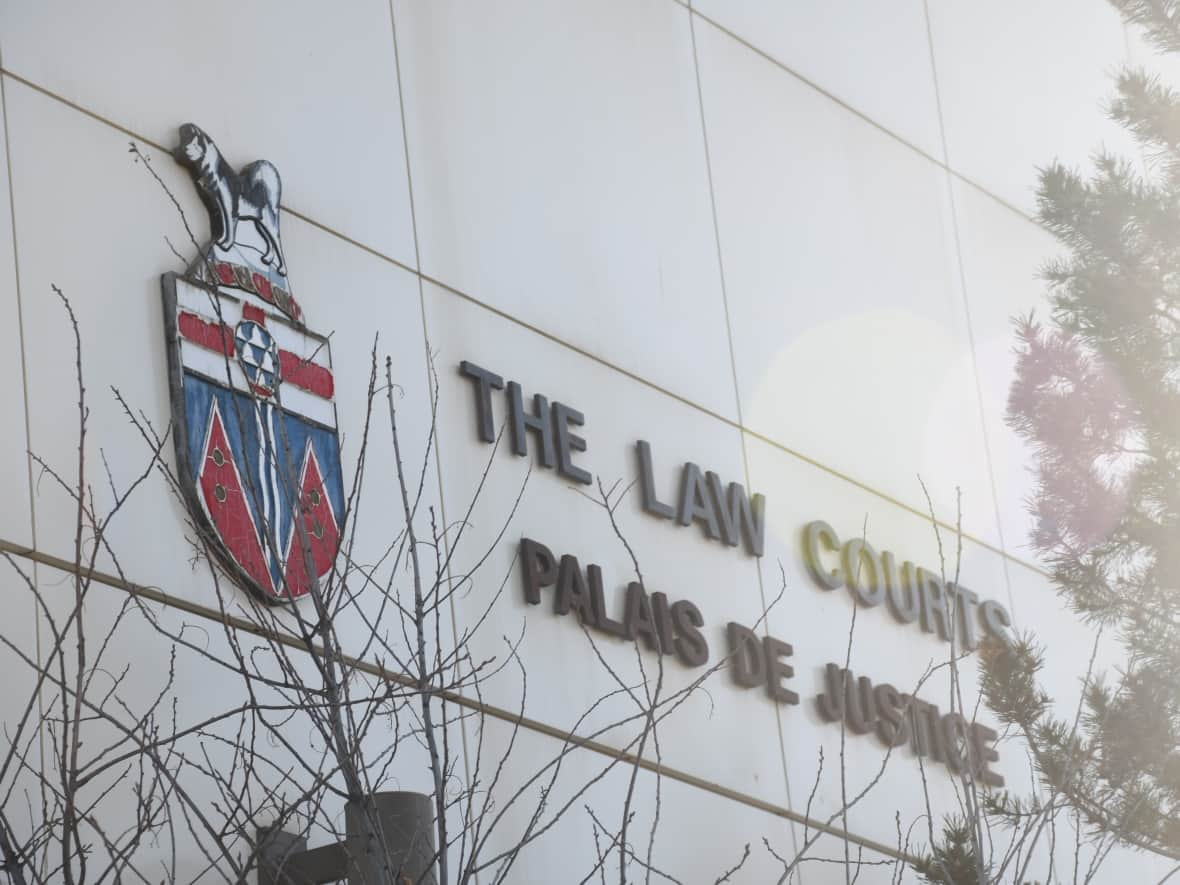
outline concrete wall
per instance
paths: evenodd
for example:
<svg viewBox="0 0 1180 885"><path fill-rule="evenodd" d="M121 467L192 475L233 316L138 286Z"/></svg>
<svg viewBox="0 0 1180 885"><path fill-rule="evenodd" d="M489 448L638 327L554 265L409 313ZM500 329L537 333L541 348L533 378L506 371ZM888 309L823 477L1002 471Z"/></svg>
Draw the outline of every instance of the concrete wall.
<svg viewBox="0 0 1180 885"><path fill-rule="evenodd" d="M168 246L191 251L177 210L126 149L129 139L142 147L204 238L205 217L186 174L166 154L187 119L206 128L234 164L267 157L284 176L282 229L294 291L316 331L331 333L346 468L355 462L373 341L392 358L410 461L422 460L430 424L429 359L439 376L438 448L427 461L426 499L448 522L460 519L493 451L475 437L472 388L456 369L466 359L584 412L588 450L576 460L607 485L635 478L634 441L650 440L663 497L671 497L680 464L691 460L768 497L767 551L761 559L643 513L634 490L616 512L649 587L698 604L716 660L727 620L753 624L782 588L763 630L793 644L799 706L781 706L718 675L662 724L659 862L683 881L710 881L751 846L753 857L736 881L773 882L778 867L761 838L788 856L799 846L821 746L827 762L810 803L813 818L826 819L840 804L839 758L845 757L849 795L877 777L883 750L869 737L847 740L814 709L825 662L843 662L854 608L847 592L821 592L805 570L799 531L814 518L934 570L940 559L921 476L950 552L961 494L963 584L1004 604L1052 647L1045 685L1071 711L1094 639L1062 609L1026 541L1027 452L1002 420L1012 367L1010 316L1044 305L1036 270L1056 246L1032 221L1035 167L1057 157L1082 164L1096 145L1129 150L1127 138L1101 115L1112 68L1145 57L1141 43L1100 0L777 3L770 0L515 0L477 4L454 0L165 4L123 0L92 4L2 0L0 14L4 130L0 153L0 394L8 429L0 437L0 539L62 606L69 583L45 561L74 555L73 503L25 452L69 474L76 459L76 398L70 329L51 284L67 292L78 315L91 413L87 447L99 506L111 501L98 456L122 485L142 470L146 451L110 388L162 427L170 416L158 275L181 267ZM601 566L610 600L634 577L631 560L603 511L552 471L535 470L501 446L452 567L457 575L491 546L489 562L453 605L458 631L477 623L506 575L505 591L472 644L476 655L497 655L525 627L519 655L530 673L526 714L546 729L525 728L509 773L522 778L594 700L617 686L572 620L524 604L512 566L521 535ZM216 607L207 569L193 567L183 511L163 483L150 480L117 519L99 566L198 606ZM949 646L877 609L858 610L850 667L876 679L912 686ZM925 812L918 761L899 753L845 822L854 839L896 846L896 813L908 824ZM589 820L578 810L524 854L510 882L576 881L593 865ZM400 526L387 439L373 441L358 549L375 558ZM197 711L235 687L192 655L180 663ZM1169 869L1160 859L1116 851L1101 880L1148 881ZM599 653L624 680L640 676L630 644L600 638ZM423 756L409 747L391 771L391 785L424 789ZM4 586L9 623L37 624L28 596L12 572ZM608 763L609 753L582 749L568 763L561 784L577 784ZM616 766L585 801L616 811L629 771ZM942 768L925 771L935 812L955 805L955 784ZM520 684L508 674L487 684L483 703L517 709ZM153 637L118 650L140 673L168 649ZM1001 744L1001 770L1020 789L1030 776L1019 744ZM655 807L655 776L642 773L635 829L645 831ZM845 880L837 864L810 862L797 875L807 885ZM111 587L87 606L96 623L120 608L122 591ZM670 660L665 678L674 690L700 674ZM628 706L620 699L578 727L587 734ZM921 692L933 700L949 694L943 670ZM841 840L826 836L812 854L843 857ZM626 728L598 736L604 748L628 746ZM889 881L889 866L865 866L861 882ZM488 747L507 742L507 725L488 722ZM502 521L524 483L519 509L498 544ZM1047 847L1028 875L1048 877ZM1059 836L1058 856L1070 858L1072 837Z"/></svg>

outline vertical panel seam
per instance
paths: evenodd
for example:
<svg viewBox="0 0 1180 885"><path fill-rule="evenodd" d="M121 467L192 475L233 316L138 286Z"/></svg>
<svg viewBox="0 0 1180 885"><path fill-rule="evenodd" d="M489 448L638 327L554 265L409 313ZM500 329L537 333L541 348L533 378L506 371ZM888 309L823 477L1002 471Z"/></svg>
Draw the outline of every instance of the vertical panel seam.
<svg viewBox="0 0 1180 885"><path fill-rule="evenodd" d="M428 282L513 323L698 411L733 426L781 451L908 512L927 519L929 514L916 503L908 503L876 488L869 482L846 474L814 457L740 424L732 418L717 413L688 397L670 390L570 341L483 301L478 298L359 241L303 213L281 205L281 211L382 261L411 273L418 273ZM88 118L166 153L169 149L94 111L88 109L1 66L0 74ZM963 532L964 537L1011 560L1015 564L1047 576L1047 572L1039 565L1005 552L969 532ZM1031 219L958 172L949 170L954 177L1031 224ZM735 37L698 12L694 12L695 17L731 39ZM769 60L767 56L740 40L740 44ZM791 70L774 61L776 66L797 77ZM931 163L944 167L936 158L926 157ZM953 528L950 522L942 519L941 524L948 528ZM679 0L668 0L681 5Z"/></svg>
<svg viewBox="0 0 1180 885"><path fill-rule="evenodd" d="M14 286L17 311L17 326L21 368L21 385L23 401L26 449L25 457L31 544L33 550L38 548L33 491L33 472L28 380L23 314L22 290L20 276L14 185L12 166L12 146L7 117L6 76L3 72L3 58L0 54L0 119L3 129L12 242ZM40 614L34 606L33 619L34 647L38 664L42 663L42 635ZM38 726L38 749L43 767L46 759L46 730ZM40 687L37 691L38 714L40 722L45 722L44 696ZM31 570L31 577L34 586L39 586L39 565L34 559Z"/></svg>
<svg viewBox="0 0 1180 885"><path fill-rule="evenodd" d="M12 151L7 116L5 77L0 74L0 114L3 118L3 133L5 141L6 169L9 194L9 208L12 231L11 233L18 327L18 335L20 354L26 447L26 477L28 485L30 527L32 546L37 547L36 521L33 504L33 469L29 453L32 449L29 408L28 376L24 330L22 293L17 242L17 223L15 207L14 182L12 167Z"/></svg>
<svg viewBox="0 0 1180 885"><path fill-rule="evenodd" d="M430 343L412 176L412 169L398 39L394 0L388 1L399 116L401 125L407 190L414 250L415 274L417 284L425 361L426 389L430 398L430 423L435 471L443 537L443 554L446 558L446 578L448 587L453 586L450 558L450 543L443 486L441 451L437 418L436 398L442 394L436 387L433 369L433 355ZM458 722L462 744L464 770L469 790L472 781L470 753L466 717L459 716ZM453 594L449 594L448 605L450 610L452 643L458 647L458 628ZM478 872L473 876L477 885L480 879Z"/></svg>
<svg viewBox="0 0 1180 885"><path fill-rule="evenodd" d="M962 247L958 207L955 195L954 177L951 171L948 141L946 131L929 4L929 0L923 0L923 11L926 29L927 47L935 96L935 104L942 154L942 165L949 204L952 240L967 333L981 437L985 458L997 534L1002 556L1004 582L1011 612L1016 620L1016 611L1008 563L1007 548L1003 530L999 497L986 413L984 407L983 389Z"/></svg>
<svg viewBox="0 0 1180 885"><path fill-rule="evenodd" d="M752 493L752 487L743 416L733 334L728 299L711 157L695 26L696 13L690 1L687 8L695 83L697 95L706 173L722 303L726 324L726 331L738 424L738 434L746 488ZM776 703L775 718L787 806L793 808L789 779L782 718L783 712ZM761 557L755 565L763 613L767 611L766 595ZM793 823L789 828L793 853L798 854L797 836ZM763 626L763 633L768 634L769 622ZM798 880L802 884L802 875L800 871Z"/></svg>

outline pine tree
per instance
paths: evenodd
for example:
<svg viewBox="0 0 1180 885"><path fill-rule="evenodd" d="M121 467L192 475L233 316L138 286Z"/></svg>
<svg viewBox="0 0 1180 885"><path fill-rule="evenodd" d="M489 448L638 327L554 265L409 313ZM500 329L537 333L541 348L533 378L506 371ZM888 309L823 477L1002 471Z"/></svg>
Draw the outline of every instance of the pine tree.
<svg viewBox="0 0 1180 885"><path fill-rule="evenodd" d="M984 657L984 691L998 717L1027 736L1044 787L1078 811L1092 831L1180 860L1180 94L1143 70L1127 70L1119 75L1110 115L1134 135L1143 156L1127 159L1100 152L1088 177L1054 163L1040 173L1038 220L1063 245L1065 255L1045 268L1051 307L1048 318L1027 317L1018 323L1017 368L1008 403L1008 421L1036 452L1032 544L1050 568L1057 591L1079 615L1125 646L1125 665L1087 685L1079 718L1055 709L1036 678L1046 650L1026 640L1012 653L992 647ZM1180 53L1180 0L1113 0L1126 20L1141 26L1156 50ZM1012 813L1019 804L999 796L993 810Z"/></svg>
<svg viewBox="0 0 1180 885"><path fill-rule="evenodd" d="M934 885L982 885L990 880L990 871L983 870L984 880L980 883L980 871L977 865L972 826L963 816L952 815L944 818L940 839L936 841L931 850L915 867L922 881Z"/></svg>

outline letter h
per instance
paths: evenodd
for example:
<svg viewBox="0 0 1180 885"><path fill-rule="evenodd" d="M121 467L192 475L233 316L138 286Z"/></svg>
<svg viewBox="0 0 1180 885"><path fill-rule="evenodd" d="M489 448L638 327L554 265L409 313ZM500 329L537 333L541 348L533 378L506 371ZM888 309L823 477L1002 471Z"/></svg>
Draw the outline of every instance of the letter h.
<svg viewBox="0 0 1180 885"><path fill-rule="evenodd" d="M512 444L513 452L520 457L528 454L526 432L531 431L539 437L540 445L540 463L543 467L550 468L555 467L556 457L549 403L544 395L534 394L534 412L531 416L525 412L521 388L518 382L508 382L507 389L511 416Z"/></svg>

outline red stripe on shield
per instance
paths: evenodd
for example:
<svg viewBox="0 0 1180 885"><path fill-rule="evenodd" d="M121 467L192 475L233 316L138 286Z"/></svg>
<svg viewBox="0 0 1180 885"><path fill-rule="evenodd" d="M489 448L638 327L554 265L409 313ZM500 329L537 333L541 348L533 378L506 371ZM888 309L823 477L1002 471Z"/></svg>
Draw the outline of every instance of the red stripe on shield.
<svg viewBox="0 0 1180 885"><path fill-rule="evenodd" d="M279 350L280 380L327 400L331 400L334 395L334 378L331 370L286 350ZM184 311L178 315L178 330L185 340L219 354L236 356L233 331L229 326L204 320L195 313ZM265 324L265 315L256 308L245 306L243 314L244 318Z"/></svg>
<svg viewBox="0 0 1180 885"><path fill-rule="evenodd" d="M228 327L220 323L205 321L195 314L186 311L180 313L178 319L178 328L181 335L186 339L215 352L232 356L234 352L233 333Z"/></svg>
<svg viewBox="0 0 1180 885"><path fill-rule="evenodd" d="M291 352L283 350L279 352L281 375L284 382L288 382L325 399L331 399L334 392L334 383L331 371L319 365L303 359Z"/></svg>

